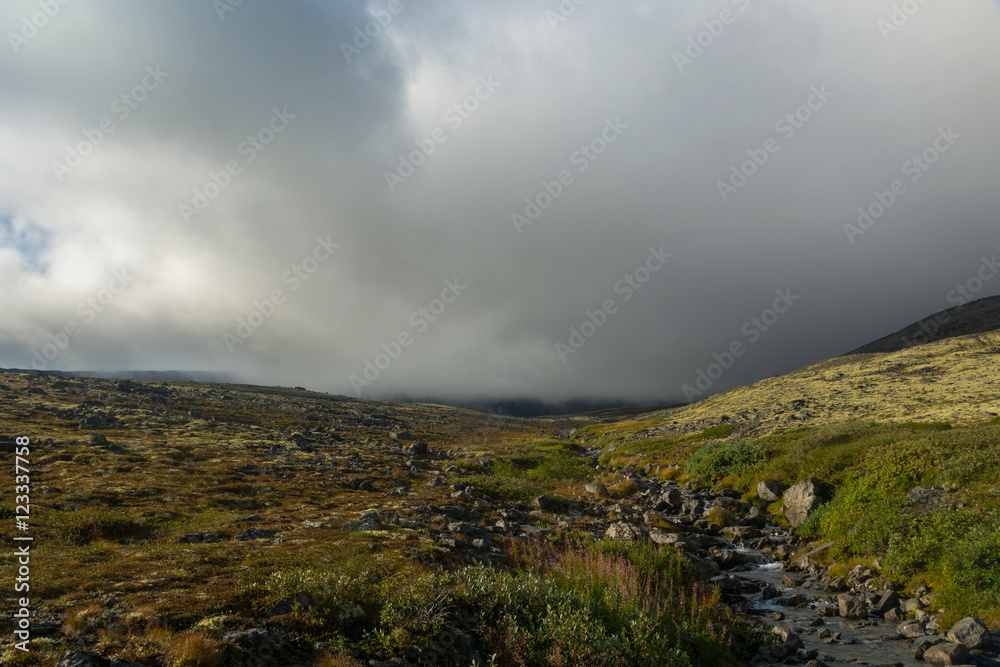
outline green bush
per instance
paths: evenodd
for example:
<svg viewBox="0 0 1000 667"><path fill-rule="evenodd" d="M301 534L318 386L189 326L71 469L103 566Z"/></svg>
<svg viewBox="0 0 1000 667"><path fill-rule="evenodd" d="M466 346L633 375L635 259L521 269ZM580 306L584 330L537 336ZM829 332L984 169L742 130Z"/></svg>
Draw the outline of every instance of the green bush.
<svg viewBox="0 0 1000 667"><path fill-rule="evenodd" d="M696 478L715 481L731 475L743 475L766 463L774 454L773 448L759 439L735 442L720 442L707 444L696 451L687 459L686 471Z"/></svg>

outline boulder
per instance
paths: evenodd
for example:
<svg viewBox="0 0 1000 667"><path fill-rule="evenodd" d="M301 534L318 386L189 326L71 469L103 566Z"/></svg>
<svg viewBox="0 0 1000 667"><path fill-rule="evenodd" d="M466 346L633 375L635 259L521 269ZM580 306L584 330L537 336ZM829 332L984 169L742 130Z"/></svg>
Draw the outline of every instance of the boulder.
<svg viewBox="0 0 1000 667"><path fill-rule="evenodd" d="M847 619L864 619L868 617L867 608L867 604L864 597L847 594L841 594L837 597L840 616Z"/></svg>
<svg viewBox="0 0 1000 667"><path fill-rule="evenodd" d="M928 648L924 653L923 659L928 662L933 664L952 665L960 665L966 663L970 654L969 648L963 644L959 643L943 643Z"/></svg>
<svg viewBox="0 0 1000 667"><path fill-rule="evenodd" d="M266 539L270 538L274 535L271 531L254 528L239 530L232 539L235 541L247 541L259 539Z"/></svg>
<svg viewBox="0 0 1000 667"><path fill-rule="evenodd" d="M608 495L608 491L605 485L596 482L592 482L585 485L584 490L586 493L601 497Z"/></svg>
<svg viewBox="0 0 1000 667"><path fill-rule="evenodd" d="M878 602L874 606L873 612L878 616L882 616L889 611L899 606L899 598L896 592L892 591L889 591L882 595Z"/></svg>
<svg viewBox="0 0 1000 667"><path fill-rule="evenodd" d="M556 511L560 509L560 506L557 500L547 495L542 495L533 499L532 504L535 508L545 511Z"/></svg>
<svg viewBox="0 0 1000 667"><path fill-rule="evenodd" d="M821 493L816 482L807 478L794 485L784 492L782 499L786 517L794 528L803 522L811 512L819 507L822 502Z"/></svg>
<svg viewBox="0 0 1000 667"><path fill-rule="evenodd" d="M757 487L757 495L764 500L771 502L775 502L781 499L784 491L785 487L782 483L776 480L761 480Z"/></svg>
<svg viewBox="0 0 1000 667"><path fill-rule="evenodd" d="M990 631L981 619L973 617L966 617L955 623L947 633L947 638L950 642L959 643L964 645L971 649L985 648L991 646L991 635Z"/></svg>
<svg viewBox="0 0 1000 667"><path fill-rule="evenodd" d="M642 533L640 529L624 521L611 523L606 532L606 537L612 539L630 542L642 539Z"/></svg>
<svg viewBox="0 0 1000 667"><path fill-rule="evenodd" d="M684 502L683 496L680 490L676 488L671 488L662 494L661 499L671 510L676 511L680 510Z"/></svg>
<svg viewBox="0 0 1000 667"><path fill-rule="evenodd" d="M771 631L782 641L785 648L788 653L794 653L800 649L805 649L804 644L800 636L790 629L778 626L775 626Z"/></svg>
<svg viewBox="0 0 1000 667"><path fill-rule="evenodd" d="M925 628L922 622L915 620L907 620L897 626L897 632L905 638L916 638L924 636L926 632Z"/></svg>

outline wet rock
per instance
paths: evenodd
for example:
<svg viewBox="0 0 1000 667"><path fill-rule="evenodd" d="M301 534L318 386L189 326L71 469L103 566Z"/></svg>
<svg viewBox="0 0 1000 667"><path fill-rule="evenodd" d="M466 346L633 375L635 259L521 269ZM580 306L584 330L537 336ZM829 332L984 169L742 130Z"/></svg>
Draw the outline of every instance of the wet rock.
<svg viewBox="0 0 1000 667"><path fill-rule="evenodd" d="M955 623L947 633L947 639L952 642L963 644L971 649L988 648L991 644L992 640L990 631L981 619L974 617L966 617Z"/></svg>
<svg viewBox="0 0 1000 667"><path fill-rule="evenodd" d="M821 494L817 484L813 479L807 478L794 485L784 492L782 499L786 517L794 528L802 523L813 510L817 509L822 502Z"/></svg>
<svg viewBox="0 0 1000 667"><path fill-rule="evenodd" d="M738 552L726 550L717 555L715 559L716 561L723 570L728 570L744 564L744 556Z"/></svg>
<svg viewBox="0 0 1000 667"><path fill-rule="evenodd" d="M964 663L968 660L970 653L968 647L963 644L957 643L945 643L938 644L927 649L924 654L923 659L928 662L933 664L952 665L959 665Z"/></svg>
<svg viewBox="0 0 1000 667"><path fill-rule="evenodd" d="M899 597L895 591L889 591L883 594L873 608L873 613L879 616L883 616L889 611L899 606Z"/></svg>
<svg viewBox="0 0 1000 667"><path fill-rule="evenodd" d="M868 617L867 607L867 603L864 597L847 594L841 594L837 596L839 616L850 620L857 619L864 619Z"/></svg>
<svg viewBox="0 0 1000 667"><path fill-rule="evenodd" d="M792 653L805 648L805 646L800 636L790 629L778 626L775 626L772 631L783 643L784 647L787 652Z"/></svg>
<svg viewBox="0 0 1000 667"><path fill-rule="evenodd" d="M763 529L767 525L768 519L767 514L756 507L751 507L747 514L740 519L739 523L744 526L747 526L759 529Z"/></svg>
<svg viewBox="0 0 1000 667"><path fill-rule="evenodd" d="M782 495L785 490L785 486L780 482L776 480L761 480L757 487L757 495L764 500L770 502L775 502L781 499Z"/></svg>
<svg viewBox="0 0 1000 667"><path fill-rule="evenodd" d="M909 638L916 638L924 636L926 633L924 625L922 622L914 620L908 620L897 626L897 632L904 637Z"/></svg>

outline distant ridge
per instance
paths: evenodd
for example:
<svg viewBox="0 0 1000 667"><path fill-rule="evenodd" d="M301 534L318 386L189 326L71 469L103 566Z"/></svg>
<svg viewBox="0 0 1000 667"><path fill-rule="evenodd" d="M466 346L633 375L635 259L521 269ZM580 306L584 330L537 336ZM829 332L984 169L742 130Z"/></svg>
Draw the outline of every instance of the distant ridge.
<svg viewBox="0 0 1000 667"><path fill-rule="evenodd" d="M82 378L142 380L165 381L183 381L213 383L237 384L241 382L233 376L228 374L206 371L65 371L49 370L41 371L33 369L0 369L4 371L16 373L42 374L59 377Z"/></svg>
<svg viewBox="0 0 1000 667"><path fill-rule="evenodd" d="M981 299L945 310L923 319L901 330L860 347L843 355L896 352L914 346L961 336L1000 330L1000 295Z"/></svg>

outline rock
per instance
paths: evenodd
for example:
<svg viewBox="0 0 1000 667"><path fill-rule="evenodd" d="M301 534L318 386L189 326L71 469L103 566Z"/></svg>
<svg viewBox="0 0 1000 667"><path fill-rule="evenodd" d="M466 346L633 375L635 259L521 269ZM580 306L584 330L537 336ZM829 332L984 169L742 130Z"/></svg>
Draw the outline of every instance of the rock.
<svg viewBox="0 0 1000 667"><path fill-rule="evenodd" d="M682 514L692 516L699 516L703 513L704 507L704 502L700 500L690 500L682 504L681 509Z"/></svg>
<svg viewBox="0 0 1000 667"><path fill-rule="evenodd" d="M232 539L235 541L246 541L271 538L274 534L270 531L254 528L239 530Z"/></svg>
<svg viewBox="0 0 1000 667"><path fill-rule="evenodd" d="M267 655L274 656L288 646L287 642L281 638L263 629L256 628L246 630L229 632L223 635L223 640L244 650L249 654L253 656Z"/></svg>
<svg viewBox="0 0 1000 667"><path fill-rule="evenodd" d="M630 542L642 539L642 533L640 529L624 521L611 523L606 532L606 538Z"/></svg>
<svg viewBox="0 0 1000 667"><path fill-rule="evenodd" d="M724 551L714 558L723 570L728 570L743 564L744 560L743 556L739 552L733 551Z"/></svg>
<svg viewBox="0 0 1000 667"><path fill-rule="evenodd" d="M946 637L949 641L962 644L971 649L976 649L989 647L992 644L990 631L981 619L974 617L966 617L955 623L947 633Z"/></svg>
<svg viewBox="0 0 1000 667"><path fill-rule="evenodd" d="M684 499L680 489L672 488L662 494L661 499L671 510L676 511L680 510L684 503Z"/></svg>
<svg viewBox="0 0 1000 667"><path fill-rule="evenodd" d="M919 621L913 620L908 620L897 626L897 632L904 637L909 638L916 638L924 636L926 633L924 624Z"/></svg>
<svg viewBox="0 0 1000 667"><path fill-rule="evenodd" d="M592 482L585 485L584 490L586 493L601 497L608 495L608 491L604 484L596 483L596 482Z"/></svg>
<svg viewBox="0 0 1000 667"><path fill-rule="evenodd" d="M767 524L768 518L767 514L756 507L751 507L747 514L740 519L739 523L744 526L748 526L763 530Z"/></svg>
<svg viewBox="0 0 1000 667"><path fill-rule="evenodd" d="M908 499L915 505L930 505L938 503L945 496L945 489L937 487L926 488L918 485L907 494Z"/></svg>
<svg viewBox="0 0 1000 667"><path fill-rule="evenodd" d="M837 597L840 616L847 619L864 619L868 617L866 601L864 597L847 594L841 594Z"/></svg>
<svg viewBox="0 0 1000 667"><path fill-rule="evenodd" d="M813 480L808 478L799 482L784 492L782 499L786 517L794 528L802 523L812 511L819 507L822 502L821 495L817 483Z"/></svg>
<svg viewBox="0 0 1000 667"><path fill-rule="evenodd" d="M411 457L425 457L428 452L428 447L426 443L427 442L417 441L403 449L405 455Z"/></svg>
<svg viewBox="0 0 1000 667"><path fill-rule="evenodd" d="M347 532L360 532L384 530L385 526L382 522L378 511L370 511L362 514L356 521L346 524L342 529Z"/></svg>
<svg viewBox="0 0 1000 667"><path fill-rule="evenodd" d="M97 446L102 446L110 444L108 440L103 434L97 434L92 436L90 440L90 444Z"/></svg>
<svg viewBox="0 0 1000 667"><path fill-rule="evenodd" d="M389 437L394 440L401 441L409 441L413 439L410 433L406 431L399 431L397 432L390 432Z"/></svg>
<svg viewBox="0 0 1000 667"><path fill-rule="evenodd" d="M945 643L938 644L927 649L924 654L923 659L931 664L958 665L965 663L968 659L970 654L968 647L963 644L957 643Z"/></svg>
<svg viewBox="0 0 1000 667"><path fill-rule="evenodd" d="M776 480L761 480L757 487L757 495L761 498L769 502L775 502L781 499L785 486L780 482Z"/></svg>
<svg viewBox="0 0 1000 667"><path fill-rule="evenodd" d="M873 613L879 616L883 616L890 610L899 606L899 598L896 592L892 591L889 591L884 594L874 606Z"/></svg>
<svg viewBox="0 0 1000 667"><path fill-rule="evenodd" d="M916 643L914 651L914 658L917 660L924 660L924 654L929 648L942 642L938 639L932 638L923 638Z"/></svg>
<svg viewBox="0 0 1000 667"><path fill-rule="evenodd" d="M115 659L109 659L92 652L86 651L64 651L59 657L55 667L143 667L139 664L131 661Z"/></svg>
<svg viewBox="0 0 1000 667"><path fill-rule="evenodd" d="M555 511L559 509L560 505L555 499L547 495L542 495L533 499L532 504L535 508L545 511Z"/></svg>
<svg viewBox="0 0 1000 667"><path fill-rule="evenodd" d="M799 635L787 628L776 626L772 629L772 633L778 636L783 643L785 648L789 653L793 653L805 647L803 642Z"/></svg>

